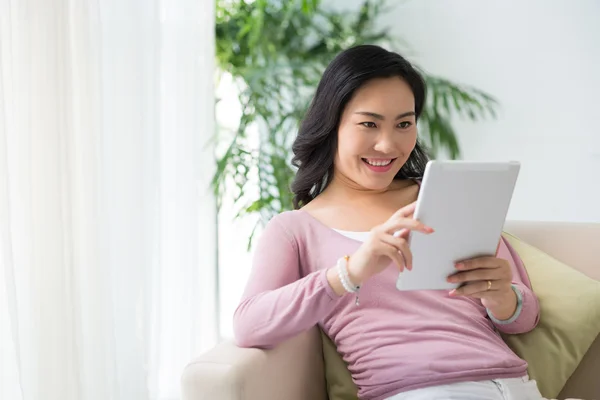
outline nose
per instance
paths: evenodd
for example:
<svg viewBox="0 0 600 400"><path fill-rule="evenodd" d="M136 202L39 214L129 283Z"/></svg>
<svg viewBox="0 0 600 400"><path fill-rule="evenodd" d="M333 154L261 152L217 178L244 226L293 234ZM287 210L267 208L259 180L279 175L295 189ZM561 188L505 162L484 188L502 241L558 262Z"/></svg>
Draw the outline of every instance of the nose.
<svg viewBox="0 0 600 400"><path fill-rule="evenodd" d="M377 140L374 146L374 150L380 153L385 154L389 154L394 152L395 148L395 144L390 134L385 132L380 132L382 133L378 135Z"/></svg>

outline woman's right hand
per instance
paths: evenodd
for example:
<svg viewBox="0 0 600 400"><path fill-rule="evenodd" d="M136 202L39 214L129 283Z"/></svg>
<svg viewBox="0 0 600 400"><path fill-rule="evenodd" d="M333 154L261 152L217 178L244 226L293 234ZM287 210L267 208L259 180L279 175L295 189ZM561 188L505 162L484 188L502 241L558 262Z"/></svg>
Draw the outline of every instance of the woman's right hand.
<svg viewBox="0 0 600 400"><path fill-rule="evenodd" d="M373 228L369 237L349 259L348 264L349 279L356 285L360 285L373 276L381 272L389 266L390 262L394 262L401 272L405 269L412 270L412 255L407 241L410 231L416 231L426 234L433 233L433 229L414 219L413 217L416 201L396 211L385 223Z"/></svg>

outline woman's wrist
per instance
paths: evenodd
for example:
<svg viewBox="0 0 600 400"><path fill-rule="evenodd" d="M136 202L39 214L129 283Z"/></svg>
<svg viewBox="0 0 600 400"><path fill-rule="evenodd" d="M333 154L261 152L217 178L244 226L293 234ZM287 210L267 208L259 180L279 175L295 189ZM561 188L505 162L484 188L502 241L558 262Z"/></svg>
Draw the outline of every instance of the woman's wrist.
<svg viewBox="0 0 600 400"><path fill-rule="evenodd" d="M350 257L347 264L348 277L353 284L357 286L362 286L368 278L362 270L357 269L352 257Z"/></svg>
<svg viewBox="0 0 600 400"><path fill-rule="evenodd" d="M350 293L351 287L359 288L365 280L364 276L361 272L356 270L353 264L351 264L352 257L348 257L345 261L341 260L338 263L335 267L328 269L327 274L327 279L331 287L337 295L341 296L345 294ZM345 268L345 274L346 284L350 286L347 289L342 281L344 273L340 273L339 268Z"/></svg>
<svg viewBox="0 0 600 400"><path fill-rule="evenodd" d="M332 267L327 270L327 280L330 286L337 295L341 296L348 293L343 286L337 272L337 267Z"/></svg>
<svg viewBox="0 0 600 400"><path fill-rule="evenodd" d="M505 321L511 319L514 315L517 309L518 304L518 300L516 292L515 292L512 287L506 291L506 295L501 298L496 304L488 305L487 309L490 314L496 319L500 321Z"/></svg>

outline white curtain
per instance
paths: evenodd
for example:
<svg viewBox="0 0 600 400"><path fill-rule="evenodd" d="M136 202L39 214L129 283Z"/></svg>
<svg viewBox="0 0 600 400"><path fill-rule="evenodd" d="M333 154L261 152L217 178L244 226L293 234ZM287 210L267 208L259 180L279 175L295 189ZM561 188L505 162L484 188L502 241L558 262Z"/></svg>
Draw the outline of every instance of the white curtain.
<svg viewBox="0 0 600 400"><path fill-rule="evenodd" d="M0 400L114 400L176 399L179 395L179 380L183 367L193 356L213 345L217 338L215 291L215 202L207 189L214 164L207 142L214 129L213 69L214 65L214 2L193 0L0 0Z"/></svg>

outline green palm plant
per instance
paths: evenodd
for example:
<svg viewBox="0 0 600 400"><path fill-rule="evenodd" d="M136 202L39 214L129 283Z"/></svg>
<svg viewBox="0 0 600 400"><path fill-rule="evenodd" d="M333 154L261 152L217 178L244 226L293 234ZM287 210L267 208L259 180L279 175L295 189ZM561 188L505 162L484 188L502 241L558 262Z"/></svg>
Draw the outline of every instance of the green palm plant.
<svg viewBox="0 0 600 400"><path fill-rule="evenodd" d="M387 29L377 29L375 22L380 15L389 10L383 0L365 0L356 12L338 12L322 6L320 0L216 0L216 36L217 64L220 71L229 73L240 84L239 95L242 111L237 130L228 137L221 131L216 135L219 142L228 141L222 154L218 154L217 169L213 179L213 187L218 199L222 198L227 179L235 185L234 202L238 208L238 216L251 213L260 213L263 222L278 213L292 208L292 195L289 188L294 175L291 163L291 144L298 126L325 67L338 53L352 46L362 44L379 44L401 52L405 44L390 35ZM452 159L460 156L460 149L452 122L454 115L476 121L493 115L497 104L493 97L475 88L458 84L423 72L428 88L428 102L419 122L420 138L434 156L444 149ZM258 146L253 146L248 134L248 127L258 124L261 133ZM247 201L248 188L257 186L258 190L256 197Z"/></svg>

